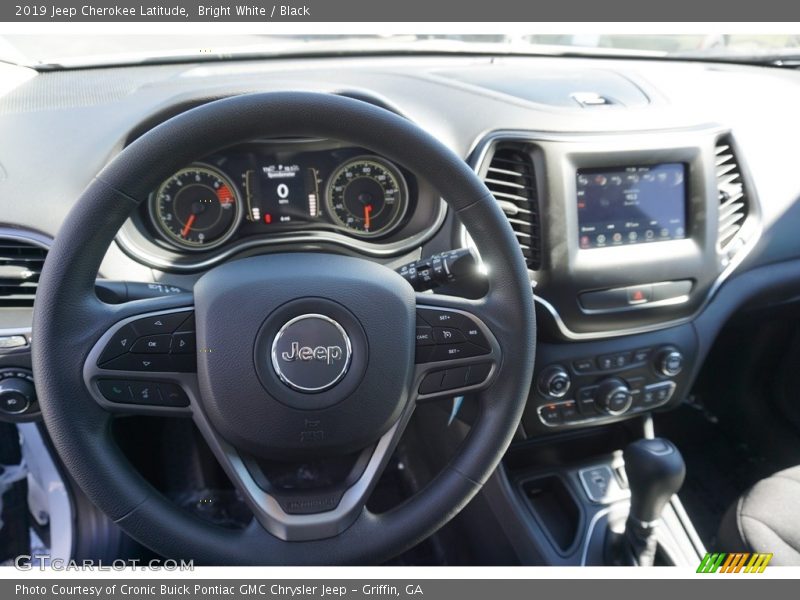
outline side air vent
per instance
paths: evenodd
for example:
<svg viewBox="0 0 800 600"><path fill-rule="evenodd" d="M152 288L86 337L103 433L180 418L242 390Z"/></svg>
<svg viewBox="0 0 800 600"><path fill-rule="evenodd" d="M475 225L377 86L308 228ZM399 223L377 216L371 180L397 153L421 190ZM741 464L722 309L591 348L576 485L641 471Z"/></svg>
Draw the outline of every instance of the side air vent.
<svg viewBox="0 0 800 600"><path fill-rule="evenodd" d="M518 240L529 269L538 270L541 266L541 243L538 198L534 166L530 154L523 144L499 144L496 148L484 178L485 183L507 217Z"/></svg>
<svg viewBox="0 0 800 600"><path fill-rule="evenodd" d="M47 254L47 250L35 244L22 240L0 237L0 307L32 307L42 267Z"/></svg>
<svg viewBox="0 0 800 600"><path fill-rule="evenodd" d="M741 175L741 171L730 139L726 137L718 141L716 147L716 174L719 202L718 244L722 252L727 250L737 241L737 235L745 222L749 208L748 196Z"/></svg>

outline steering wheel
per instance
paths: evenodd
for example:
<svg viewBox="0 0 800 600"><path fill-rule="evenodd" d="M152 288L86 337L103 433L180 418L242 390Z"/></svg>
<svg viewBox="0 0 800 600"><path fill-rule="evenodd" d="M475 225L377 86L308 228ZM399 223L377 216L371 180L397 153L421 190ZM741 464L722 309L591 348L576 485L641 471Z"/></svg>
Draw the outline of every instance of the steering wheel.
<svg viewBox="0 0 800 600"><path fill-rule="evenodd" d="M535 343L534 305L529 277L514 234L487 188L459 156L409 121L390 112L353 99L318 93L266 93L239 96L212 102L170 119L131 143L97 175L70 212L52 246L42 273L34 310L34 372L44 420L59 456L88 497L130 536L167 558L190 558L201 564L363 564L383 561L406 550L436 531L464 507L496 468L519 422L532 378ZM101 302L93 291L99 266L116 233L135 208L169 175L200 157L249 139L303 137L341 140L380 153L431 182L466 227L488 267L488 293L479 301L444 295L417 294L402 277L386 267L358 258L310 252L275 254L232 260L206 272L191 293L112 305ZM185 416L192 419L255 516L245 528L228 528L205 521L170 502L134 469L113 440L110 424L115 415ZM399 506L377 515L364 507L417 403L468 392L476 394L480 414L454 458L427 486ZM313 463L325 474L308 485L282 485L287 465ZM172 354L141 353L157 341L172 340ZM450 378L448 391L440 391L444 378Z"/></svg>

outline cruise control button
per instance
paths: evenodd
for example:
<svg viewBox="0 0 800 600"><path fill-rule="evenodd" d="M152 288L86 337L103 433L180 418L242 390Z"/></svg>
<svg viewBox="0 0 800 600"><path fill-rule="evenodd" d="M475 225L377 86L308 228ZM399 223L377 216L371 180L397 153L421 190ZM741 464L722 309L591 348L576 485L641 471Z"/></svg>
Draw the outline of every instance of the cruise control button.
<svg viewBox="0 0 800 600"><path fill-rule="evenodd" d="M131 352L136 353L147 353L164 354L169 353L170 349L172 336L168 334L162 335L154 335L142 337L136 340L131 349Z"/></svg>
<svg viewBox="0 0 800 600"><path fill-rule="evenodd" d="M98 360L98 364L104 363L129 351L136 339L137 335L132 325L129 324L124 326L115 333L109 341Z"/></svg>
<svg viewBox="0 0 800 600"><path fill-rule="evenodd" d="M451 345L438 345L434 347L430 360L435 361L454 360L452 359L464 358L481 355L489 353L489 350L470 343L463 343Z"/></svg>
<svg viewBox="0 0 800 600"><path fill-rule="evenodd" d="M179 385L167 383L159 383L158 388L160 392L162 402L165 406L184 407L189 405L189 399L183 390Z"/></svg>
<svg viewBox="0 0 800 600"><path fill-rule="evenodd" d="M466 340L479 346L489 349L490 347L489 343L485 336L478 326L469 319L464 316L461 330Z"/></svg>
<svg viewBox="0 0 800 600"><path fill-rule="evenodd" d="M152 335L162 333L173 333L192 313L192 311L179 312L147 317L139 319L133 322L136 333L140 336Z"/></svg>
<svg viewBox="0 0 800 600"><path fill-rule="evenodd" d="M445 310L421 308L417 310L417 315L430 325L436 327L456 327L459 318L459 314L454 312Z"/></svg>
<svg viewBox="0 0 800 600"><path fill-rule="evenodd" d="M185 332L181 333L176 333L171 336L171 350L172 354L194 354L196 351L196 337L194 332Z"/></svg>
<svg viewBox="0 0 800 600"><path fill-rule="evenodd" d="M421 346L432 345L435 343L433 333L433 329L429 326L416 326L416 334L415 341L417 346Z"/></svg>
<svg viewBox="0 0 800 600"><path fill-rule="evenodd" d="M98 388L102 396L109 401L119 403L128 403L132 402L128 382L117 380L99 380L97 383Z"/></svg>
<svg viewBox="0 0 800 600"><path fill-rule="evenodd" d="M464 336L460 330L452 328L444 328L438 327L434 329L434 339L437 344L456 344L464 342L465 340Z"/></svg>

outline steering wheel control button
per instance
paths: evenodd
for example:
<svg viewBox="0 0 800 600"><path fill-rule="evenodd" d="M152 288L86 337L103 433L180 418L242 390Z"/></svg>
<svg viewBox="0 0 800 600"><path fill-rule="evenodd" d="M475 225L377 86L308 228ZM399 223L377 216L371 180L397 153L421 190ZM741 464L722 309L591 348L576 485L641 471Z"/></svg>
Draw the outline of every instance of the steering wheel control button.
<svg viewBox="0 0 800 600"><path fill-rule="evenodd" d="M460 388L466 386L466 378L469 371L469 367L459 367L445 371L445 375L442 384L442 389L448 390Z"/></svg>
<svg viewBox="0 0 800 600"><path fill-rule="evenodd" d="M427 346L435 344L433 332L433 328L429 326L416 326L416 346Z"/></svg>
<svg viewBox="0 0 800 600"><path fill-rule="evenodd" d="M466 378L465 385L469 386L483 383L488 377L492 367L491 363L482 363L474 365L470 365L468 374Z"/></svg>
<svg viewBox="0 0 800 600"><path fill-rule="evenodd" d="M128 324L119 329L111 338L104 349L98 360L98 364L102 364L129 351L137 338L136 332L131 324Z"/></svg>
<svg viewBox="0 0 800 600"><path fill-rule="evenodd" d="M427 340L424 344L417 342L415 363L435 362L480 356L491 352L490 345L480 328L469 316L457 312L439 309L419 308L417 312L417 332L426 328L431 328L433 333L433 348Z"/></svg>
<svg viewBox="0 0 800 600"><path fill-rule="evenodd" d="M459 329L438 327L433 329L435 342L438 344L457 344L466 341L463 333Z"/></svg>
<svg viewBox="0 0 800 600"><path fill-rule="evenodd" d="M420 384L419 391L420 394L430 394L438 392L442 389L442 384L446 371L439 371L427 374Z"/></svg>
<svg viewBox="0 0 800 600"><path fill-rule="evenodd" d="M460 314L450 311L425 308L421 308L417 310L417 315L427 323L432 326L437 327L456 327L460 320Z"/></svg>
<svg viewBox="0 0 800 600"><path fill-rule="evenodd" d="M129 353L116 358L102 365L103 369L130 371L155 372L169 372L174 370L172 363L168 355L138 354Z"/></svg>
<svg viewBox="0 0 800 600"><path fill-rule="evenodd" d="M490 353L489 350L470 343L459 343L455 344L444 344L435 346L431 356L431 361L435 362L472 357Z"/></svg>
<svg viewBox="0 0 800 600"><path fill-rule="evenodd" d="M159 405L163 404L160 391L157 384L148 382L131 382L129 386L133 404L152 405Z"/></svg>
<svg viewBox="0 0 800 600"><path fill-rule="evenodd" d="M189 400L186 394L181 387L175 384L165 383L159 383L158 387L163 405L173 407L185 407L189 405Z"/></svg>
<svg viewBox="0 0 800 600"><path fill-rule="evenodd" d="M194 326L194 311L181 311L179 312L143 317L125 325L115 332L107 344L97 363L103 369L129 371L158 372L196 372L196 349L195 334L193 330L183 331L172 334L175 330Z"/></svg>
<svg viewBox="0 0 800 600"><path fill-rule="evenodd" d="M196 337L195 332L191 331L187 332L176 333L172 335L171 344L171 354L194 354L196 351Z"/></svg>
<svg viewBox="0 0 800 600"><path fill-rule="evenodd" d="M125 381L115 380L100 380L96 383L101 394L105 399L115 403L131 403L133 400L130 391L129 383Z"/></svg>
<svg viewBox="0 0 800 600"><path fill-rule="evenodd" d="M131 352L136 353L145 353L164 354L169 353L171 344L172 336L168 334L163 334L161 335L153 335L141 337L135 342L131 349Z"/></svg>
<svg viewBox="0 0 800 600"><path fill-rule="evenodd" d="M336 320L321 314L304 314L290 320L283 325L274 338L271 351L271 359L274 370L282 382L292 389L306 393L322 392L336 385L347 373L352 355L352 347L350 339L343 327Z"/></svg>
<svg viewBox="0 0 800 600"><path fill-rule="evenodd" d="M192 314L192 310L172 313L164 314L138 319L133 323L136 332L140 337L149 335L171 333L175 331Z"/></svg>

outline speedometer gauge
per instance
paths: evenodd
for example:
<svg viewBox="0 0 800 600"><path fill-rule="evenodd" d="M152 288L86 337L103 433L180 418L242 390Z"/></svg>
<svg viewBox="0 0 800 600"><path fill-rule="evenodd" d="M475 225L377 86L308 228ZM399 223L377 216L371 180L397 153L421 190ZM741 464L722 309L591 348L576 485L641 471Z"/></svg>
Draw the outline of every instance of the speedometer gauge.
<svg viewBox="0 0 800 600"><path fill-rule="evenodd" d="M151 199L150 214L157 229L168 242L182 249L191 250L204 250L217 247L231 237L239 225L241 212L241 202L236 188L228 177L217 169L204 165L194 165L179 171L162 183Z"/></svg>
<svg viewBox="0 0 800 600"><path fill-rule="evenodd" d="M389 233L397 227L405 215L408 204L408 189L405 181L398 169L386 161L377 157L367 156L352 159L338 167L329 178L326 188L326 207L334 222L348 230L351 234L364 238L381 236Z"/></svg>

